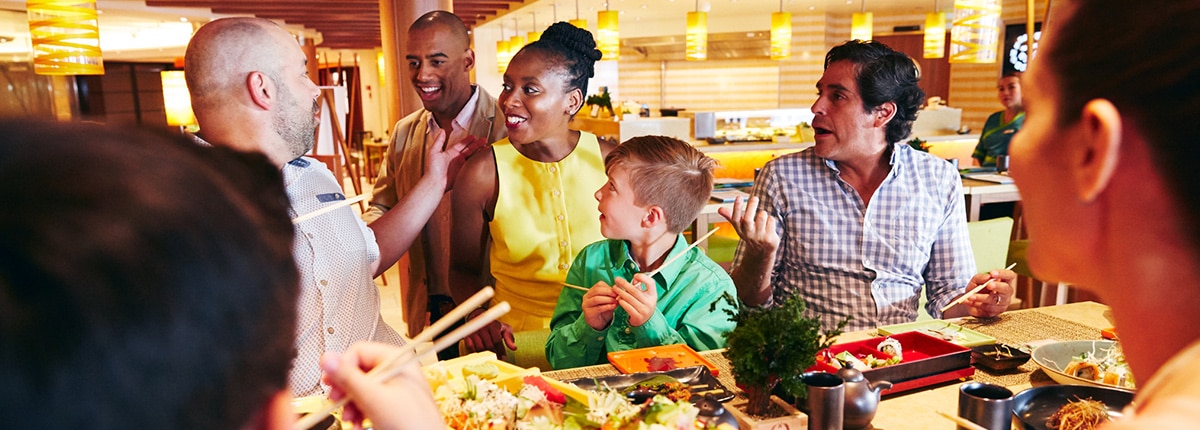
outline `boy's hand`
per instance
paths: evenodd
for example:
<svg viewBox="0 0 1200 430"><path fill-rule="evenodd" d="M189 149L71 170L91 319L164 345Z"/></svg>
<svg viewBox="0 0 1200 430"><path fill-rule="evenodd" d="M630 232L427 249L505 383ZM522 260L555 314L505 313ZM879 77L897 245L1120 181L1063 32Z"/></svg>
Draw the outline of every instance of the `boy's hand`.
<svg viewBox="0 0 1200 430"><path fill-rule="evenodd" d="M589 326L598 331L602 331L610 325L613 318L613 314L618 302L617 295L613 288L601 281L596 283L583 297L582 308L585 320Z"/></svg>
<svg viewBox="0 0 1200 430"><path fill-rule="evenodd" d="M620 278L616 278L616 285L614 289L617 293L618 303L629 315L629 322L631 326L638 327L647 322L656 312L657 298L656 284L652 278L643 273L634 275L634 284Z"/></svg>

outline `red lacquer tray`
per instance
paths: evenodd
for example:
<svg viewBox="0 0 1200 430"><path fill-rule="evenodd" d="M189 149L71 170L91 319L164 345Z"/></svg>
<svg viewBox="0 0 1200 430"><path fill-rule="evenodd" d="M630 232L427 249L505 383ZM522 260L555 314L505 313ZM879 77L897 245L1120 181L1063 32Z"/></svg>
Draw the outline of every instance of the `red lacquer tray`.
<svg viewBox="0 0 1200 430"><path fill-rule="evenodd" d="M896 364L867 370L862 373L868 381L886 380L893 383L892 389L883 391L884 395L894 394L948 381L973 376L975 368L970 365L970 349L919 332L913 331L888 336L901 342L903 362ZM860 358L869 354L882 359L890 358L890 355L879 351L877 347L886 337L879 337L860 341L833 345L828 350L834 355L847 350ZM819 359L817 364L807 370L811 371L836 372L838 368Z"/></svg>

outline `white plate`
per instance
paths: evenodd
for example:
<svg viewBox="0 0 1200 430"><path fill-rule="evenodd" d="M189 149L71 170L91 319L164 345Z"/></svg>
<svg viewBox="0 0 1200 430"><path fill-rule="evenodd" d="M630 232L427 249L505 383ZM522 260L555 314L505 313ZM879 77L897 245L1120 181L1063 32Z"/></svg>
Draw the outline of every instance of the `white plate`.
<svg viewBox="0 0 1200 430"><path fill-rule="evenodd" d="M1105 340L1097 340L1093 341L1071 341L1051 343L1037 348L1032 352L1032 358L1050 378L1061 384L1094 386L1115 389L1130 392L1135 391L1129 388L1088 380L1064 373L1063 369L1071 362L1072 357L1076 357L1085 352L1094 352L1098 358L1103 358L1107 356L1106 351L1116 346L1116 342Z"/></svg>

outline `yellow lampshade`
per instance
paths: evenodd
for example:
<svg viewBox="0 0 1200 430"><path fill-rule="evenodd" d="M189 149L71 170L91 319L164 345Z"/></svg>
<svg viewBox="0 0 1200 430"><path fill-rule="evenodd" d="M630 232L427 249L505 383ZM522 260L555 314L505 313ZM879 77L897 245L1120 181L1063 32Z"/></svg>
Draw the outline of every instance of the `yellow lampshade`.
<svg viewBox="0 0 1200 430"><path fill-rule="evenodd" d="M995 63L999 49L1000 23L1002 0L955 0L955 14L951 31L950 63Z"/></svg>
<svg viewBox="0 0 1200 430"><path fill-rule="evenodd" d="M602 60L618 60L620 48L619 31L619 12L615 11L607 10L598 12L598 28L596 40L598 49L602 52Z"/></svg>
<svg viewBox="0 0 1200 430"><path fill-rule="evenodd" d="M527 33L526 38L528 43L531 43L536 41L540 39L542 32L540 31L532 31Z"/></svg>
<svg viewBox="0 0 1200 430"><path fill-rule="evenodd" d="M569 21L570 24L582 29L587 29L588 27L587 20L585 19L574 19Z"/></svg>
<svg viewBox="0 0 1200 430"><path fill-rule="evenodd" d="M506 70L508 64L511 59L512 54L509 49L509 44L508 40L501 40L496 43L497 71L502 75Z"/></svg>
<svg viewBox="0 0 1200 430"><path fill-rule="evenodd" d="M792 35L791 14L787 12L776 12L771 14L771 60L778 60L790 57L790 50Z"/></svg>
<svg viewBox="0 0 1200 430"><path fill-rule="evenodd" d="M943 58L945 49L945 15L939 12L935 13L928 13L926 16L926 22L924 36L924 42L923 57L931 59L934 58Z"/></svg>
<svg viewBox="0 0 1200 430"><path fill-rule="evenodd" d="M510 58L522 49L526 43L524 38L519 35L515 35L509 38L509 46Z"/></svg>
<svg viewBox="0 0 1200 430"><path fill-rule="evenodd" d="M707 12L697 11L687 13L686 44L686 59L689 61L702 61L707 59Z"/></svg>
<svg viewBox="0 0 1200 430"><path fill-rule="evenodd" d="M191 104L184 71L160 71L167 123L172 126L188 126L196 123Z"/></svg>
<svg viewBox="0 0 1200 430"><path fill-rule="evenodd" d="M104 75L103 61L100 48L97 15L95 0L27 0L26 5L34 58L34 70L36 74L47 75Z"/></svg>
<svg viewBox="0 0 1200 430"><path fill-rule="evenodd" d="M873 13L869 12L861 12L859 13L853 13L851 25L851 39L867 41L872 40L873 28Z"/></svg>

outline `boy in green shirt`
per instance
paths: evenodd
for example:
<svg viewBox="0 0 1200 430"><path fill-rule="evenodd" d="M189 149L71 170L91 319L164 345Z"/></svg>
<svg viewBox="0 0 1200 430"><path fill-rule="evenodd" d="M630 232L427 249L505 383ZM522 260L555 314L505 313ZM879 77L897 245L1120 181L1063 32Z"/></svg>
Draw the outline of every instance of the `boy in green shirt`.
<svg viewBox="0 0 1200 430"><path fill-rule="evenodd" d="M588 288L588 292L566 287L561 291L551 323L552 332L546 344L547 360L557 369L605 363L607 352L683 343L701 351L725 347L724 334L735 327L725 310L736 310L737 291L729 275L700 249L689 249L681 258L673 259L689 246L680 233L696 218L711 194L715 161L684 142L664 136L638 136L618 146L604 160L609 181L594 194L599 203L601 232L607 239L588 245L576 256L565 282ZM657 270L651 277L645 274Z"/></svg>

